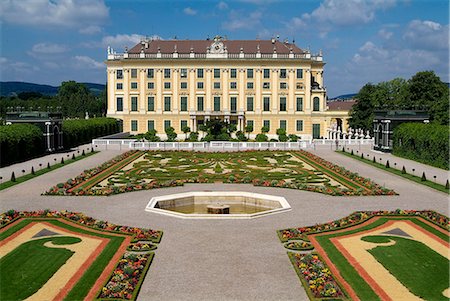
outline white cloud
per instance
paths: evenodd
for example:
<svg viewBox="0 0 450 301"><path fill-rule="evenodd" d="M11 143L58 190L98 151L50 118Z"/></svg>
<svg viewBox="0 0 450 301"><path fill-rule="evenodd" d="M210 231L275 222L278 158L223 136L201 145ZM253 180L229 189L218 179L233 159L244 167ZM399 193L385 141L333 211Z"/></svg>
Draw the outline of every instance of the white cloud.
<svg viewBox="0 0 450 301"><path fill-rule="evenodd" d="M187 15L196 15L197 13L198 12L190 7L185 7L187 8L184 8L183 12Z"/></svg>
<svg viewBox="0 0 450 301"><path fill-rule="evenodd" d="M392 37L393 33L394 32L389 31L384 28L383 28L378 31L378 35L383 39L385 40L389 40Z"/></svg>
<svg viewBox="0 0 450 301"><path fill-rule="evenodd" d="M414 20L409 23L406 31L403 36L403 39L412 46L416 48L423 49L439 49L444 50L449 48L449 25L442 25L438 23L431 21L427 20L423 21L419 20Z"/></svg>
<svg viewBox="0 0 450 301"><path fill-rule="evenodd" d="M219 2L217 6L220 10L224 10L228 9L228 7L227 3L224 2L224 1L220 1L222 2Z"/></svg>
<svg viewBox="0 0 450 301"><path fill-rule="evenodd" d="M263 14L259 11L255 11L249 14L249 15L239 11L232 10L229 15L229 20L224 22L222 25L223 28L232 31L244 29L244 30L248 30L256 28L261 26L261 21Z"/></svg>
<svg viewBox="0 0 450 301"><path fill-rule="evenodd" d="M90 35L94 34L99 33L102 31L101 27L95 25L91 25L84 28L81 28L79 31L79 33L83 34Z"/></svg>
<svg viewBox="0 0 450 301"><path fill-rule="evenodd" d="M102 40L101 46L104 47L110 46L118 49L116 50L122 52L125 47L126 47L130 48L135 46L136 44L140 42L143 37L143 35L135 34L118 34L114 36L105 36Z"/></svg>
<svg viewBox="0 0 450 301"><path fill-rule="evenodd" d="M50 0L7 0L5 1L0 1L0 20L7 23L36 26L45 26L50 27L54 26L61 27L73 27L78 28L93 25L103 24L109 16L109 9L102 0L62 0L58 1Z"/></svg>
<svg viewBox="0 0 450 301"><path fill-rule="evenodd" d="M51 43L39 43L34 45L33 44L31 52L34 54L57 54L66 52L69 49L64 45L57 44Z"/></svg>
<svg viewBox="0 0 450 301"><path fill-rule="evenodd" d="M84 68L93 69L103 69L107 67L102 63L97 61L87 56L76 56L74 57L75 63L77 68L84 69Z"/></svg>

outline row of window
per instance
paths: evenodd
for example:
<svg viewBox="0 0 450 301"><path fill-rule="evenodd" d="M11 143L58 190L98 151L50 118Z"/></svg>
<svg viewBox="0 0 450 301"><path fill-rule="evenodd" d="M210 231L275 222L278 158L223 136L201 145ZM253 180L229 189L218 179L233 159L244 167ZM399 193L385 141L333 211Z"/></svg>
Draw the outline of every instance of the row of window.
<svg viewBox="0 0 450 301"><path fill-rule="evenodd" d="M279 82L279 89L283 90L284 89L288 89L288 83L284 82ZM138 82L131 82L130 87L133 91L134 90L138 89ZM147 82L147 89L155 89L155 82ZM221 89L221 82L213 82L213 89ZM180 82L180 89L188 89L188 83L186 82ZM247 82L246 87L248 89L254 89L254 82ZM263 82L262 87L264 89L270 89L270 82ZM164 89L171 89L171 82L164 82ZM197 89L204 89L204 82L197 82ZM230 89L237 89L237 82L230 82ZM123 83L116 83L116 90L123 90ZM295 88L300 90L304 88L303 83L297 83Z"/></svg>
<svg viewBox="0 0 450 301"><path fill-rule="evenodd" d="M188 109L188 96L180 96L180 111L186 112ZM147 101L147 111L155 111L155 96L148 96ZM221 96L214 96L213 101L213 110L217 112L221 110ZM172 98L169 96L164 96L164 111L168 112L171 111ZM279 102L279 111L283 112L287 111L287 97L280 97ZM236 113L237 109L237 97L230 97L230 113ZM254 111L254 97L247 97L246 106L246 111ZM270 97L263 97L263 111L269 112L271 106ZM138 111L138 96L131 96L131 111ZM197 111L204 111L204 96L197 96ZM303 97L296 97L296 111L303 111ZM116 102L116 107L117 111L123 111L123 97L117 97ZM313 102L313 111L320 111L320 100L318 97L314 97Z"/></svg>
<svg viewBox="0 0 450 301"><path fill-rule="evenodd" d="M303 130L303 120L296 120L296 131L298 132L302 132ZM154 130L155 128L155 121L153 120L147 120L147 131L150 130ZM131 120L131 131L138 131L138 120ZM287 121L285 120L280 120L279 123L279 128L286 130L287 130ZM270 120L263 120L263 127L266 127L269 132L270 130L271 124ZM172 126L171 121L172 120L164 120L164 130ZM180 129L182 129L187 126L188 126L188 121L186 120L181 120L180 123ZM246 126L250 126L254 129L254 121L252 120L247 120L246 122ZM257 132L255 128L253 132Z"/></svg>
<svg viewBox="0 0 450 301"><path fill-rule="evenodd" d="M172 69L168 68L163 69L163 74L164 78L171 78L172 74ZM180 78L188 78L188 68L180 68ZM279 78L287 78L288 74L287 69L279 69ZM250 79L254 78L254 69L246 69L246 78ZM147 78L155 78L155 69L149 68L147 71ZM213 78L221 78L221 69L215 68L213 71ZM204 69L200 68L196 70L197 78L204 78ZM263 69L263 78L270 78L271 74L271 69ZM303 69L296 69L296 79L303 79ZM237 69L231 68L229 73L231 78L237 78ZM116 72L116 79L123 79L123 70L119 69ZM131 78L137 78L137 73L138 69L130 69L130 74Z"/></svg>

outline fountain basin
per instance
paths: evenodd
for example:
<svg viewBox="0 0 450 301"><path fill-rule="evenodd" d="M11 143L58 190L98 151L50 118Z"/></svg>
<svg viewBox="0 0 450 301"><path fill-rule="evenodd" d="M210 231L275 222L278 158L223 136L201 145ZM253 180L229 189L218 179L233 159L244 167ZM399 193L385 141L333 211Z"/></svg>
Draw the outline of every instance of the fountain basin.
<svg viewBox="0 0 450 301"><path fill-rule="evenodd" d="M291 207L284 197L240 191L198 191L194 192L189 192L153 197L146 207L146 211L180 218L197 219L248 219L260 217L283 212L291 210Z"/></svg>

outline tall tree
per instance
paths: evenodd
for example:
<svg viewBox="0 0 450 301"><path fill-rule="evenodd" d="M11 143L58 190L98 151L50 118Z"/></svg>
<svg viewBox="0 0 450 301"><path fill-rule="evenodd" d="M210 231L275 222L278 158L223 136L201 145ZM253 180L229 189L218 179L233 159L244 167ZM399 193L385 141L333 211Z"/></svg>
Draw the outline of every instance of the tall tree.
<svg viewBox="0 0 450 301"><path fill-rule="evenodd" d="M357 100L356 104L352 108L350 112L351 118L349 122L350 127L355 128L353 129L360 128L367 130L372 128L373 113L376 101L374 99L375 92L377 91L377 87L370 83L363 86L356 96Z"/></svg>
<svg viewBox="0 0 450 301"><path fill-rule="evenodd" d="M88 88L84 85L80 83L73 81L68 81L66 82L62 82L57 95L61 103L64 116L71 117L76 117L83 118L88 111L88 107L95 101L95 97L91 94Z"/></svg>

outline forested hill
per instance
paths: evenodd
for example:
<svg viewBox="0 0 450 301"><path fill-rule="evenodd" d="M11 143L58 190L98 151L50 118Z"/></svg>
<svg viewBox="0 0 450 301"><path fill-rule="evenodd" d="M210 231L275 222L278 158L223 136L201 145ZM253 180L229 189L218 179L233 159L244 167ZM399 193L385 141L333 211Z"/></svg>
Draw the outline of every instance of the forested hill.
<svg viewBox="0 0 450 301"><path fill-rule="evenodd" d="M59 87L47 85L37 84L25 82L0 82L0 96L11 96L16 95L22 92L36 92L45 95L53 96L57 94ZM83 83L94 95L98 95L105 89L105 85L101 84L91 83Z"/></svg>

